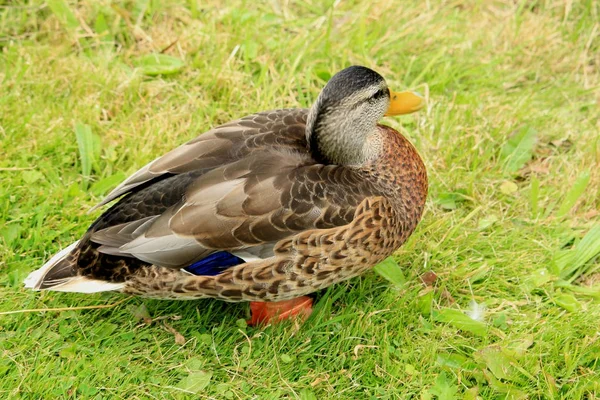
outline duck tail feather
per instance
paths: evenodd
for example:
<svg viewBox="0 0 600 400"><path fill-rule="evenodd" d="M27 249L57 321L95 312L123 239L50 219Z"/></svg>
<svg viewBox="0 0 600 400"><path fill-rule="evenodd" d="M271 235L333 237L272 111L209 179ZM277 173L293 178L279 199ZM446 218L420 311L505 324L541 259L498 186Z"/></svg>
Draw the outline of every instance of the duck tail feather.
<svg viewBox="0 0 600 400"><path fill-rule="evenodd" d="M77 275L76 265L79 253L78 240L56 254L40 268L32 272L24 281L25 287L29 289L38 290L47 290L69 292L92 293L106 291L119 290L125 285L121 283L108 282Z"/></svg>

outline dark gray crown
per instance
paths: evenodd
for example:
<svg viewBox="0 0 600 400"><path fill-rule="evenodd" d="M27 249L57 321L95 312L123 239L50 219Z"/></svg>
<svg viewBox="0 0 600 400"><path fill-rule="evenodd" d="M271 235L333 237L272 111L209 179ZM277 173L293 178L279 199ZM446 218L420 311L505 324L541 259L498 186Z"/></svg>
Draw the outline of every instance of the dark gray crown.
<svg viewBox="0 0 600 400"><path fill-rule="evenodd" d="M339 72L332 77L322 91L323 100L328 103L335 103L340 101L356 92L366 89L373 86L384 86L385 82L384 78L376 72L364 66L351 66Z"/></svg>

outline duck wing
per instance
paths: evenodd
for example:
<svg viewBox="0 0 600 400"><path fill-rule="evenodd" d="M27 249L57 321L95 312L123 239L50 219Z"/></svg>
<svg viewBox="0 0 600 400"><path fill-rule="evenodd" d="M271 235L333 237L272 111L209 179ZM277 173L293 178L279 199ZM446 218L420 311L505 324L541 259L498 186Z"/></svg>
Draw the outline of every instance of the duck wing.
<svg viewBox="0 0 600 400"><path fill-rule="evenodd" d="M98 252L115 257L131 257L159 266L183 268L216 252L225 251L241 256L246 261L253 257L263 258L271 256L273 247L277 242L305 230L329 228L349 224L360 201L372 193L372 189L359 171L348 167L318 164L310 155L304 134L306 110L281 110L251 116L214 129L157 159L134 174L110 194L105 202L127 193L120 201L99 218L89 231L89 238Z"/></svg>
<svg viewBox="0 0 600 400"><path fill-rule="evenodd" d="M142 186L147 185L167 177L192 171L207 171L245 156L255 150L275 145L281 148L289 147L293 148L297 147L304 134L305 125L308 112L306 109L281 109L249 115L245 117L214 128L178 147L149 163L130 176L106 196L93 210L107 204L121 196L134 191Z"/></svg>

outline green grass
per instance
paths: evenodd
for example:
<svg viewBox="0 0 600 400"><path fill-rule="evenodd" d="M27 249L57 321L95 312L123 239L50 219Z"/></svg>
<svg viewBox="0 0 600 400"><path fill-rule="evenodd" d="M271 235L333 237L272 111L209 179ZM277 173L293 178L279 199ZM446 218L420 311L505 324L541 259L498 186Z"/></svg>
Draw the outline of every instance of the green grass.
<svg viewBox="0 0 600 400"><path fill-rule="evenodd" d="M151 301L132 297L111 308L0 315L0 398L301 398L387 398L442 399L538 398L591 399L600 397L600 168L600 3L594 0L478 1L269 2L263 5L216 1L92 0L0 3L0 19L0 312L37 308L66 308L112 304L125 298L118 294L84 295L26 291L20 282L57 250L77 239L97 215L85 212L127 175L162 153L214 126L259 110L310 105L329 76L349 64L363 64L382 72L393 89L413 88L427 95L429 106L417 115L384 121L410 137L428 165L431 188L424 221L395 257L403 272L370 273L320 293L312 319L301 326L287 324L259 329L245 326L247 306L208 300L191 302ZM478 322L467 315L471 309L481 314Z"/></svg>

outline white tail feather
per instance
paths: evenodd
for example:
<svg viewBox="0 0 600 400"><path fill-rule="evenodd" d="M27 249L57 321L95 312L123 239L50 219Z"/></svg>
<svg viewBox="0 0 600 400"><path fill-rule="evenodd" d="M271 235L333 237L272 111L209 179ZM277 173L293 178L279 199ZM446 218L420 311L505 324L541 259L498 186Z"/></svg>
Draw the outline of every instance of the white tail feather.
<svg viewBox="0 0 600 400"><path fill-rule="evenodd" d="M79 242L78 240L67 247L61 250L57 253L40 268L30 273L24 281L25 287L31 289L38 290L41 285L46 274L53 266L65 257L76 247Z"/></svg>
<svg viewBox="0 0 600 400"><path fill-rule="evenodd" d="M116 283L91 279L84 276L75 276L60 284L47 289L49 290L63 292L94 293L108 291L114 291L122 289L125 284L123 283Z"/></svg>
<svg viewBox="0 0 600 400"><path fill-rule="evenodd" d="M91 279L83 276L74 276L65 280L65 281L47 289L47 290L67 292L94 293L98 292L119 290L123 288L124 283L115 283ZM29 289L38 290L42 284L48 271L69 254L77 245L80 241L76 241L56 254L40 268L30 273L24 281L25 287Z"/></svg>

